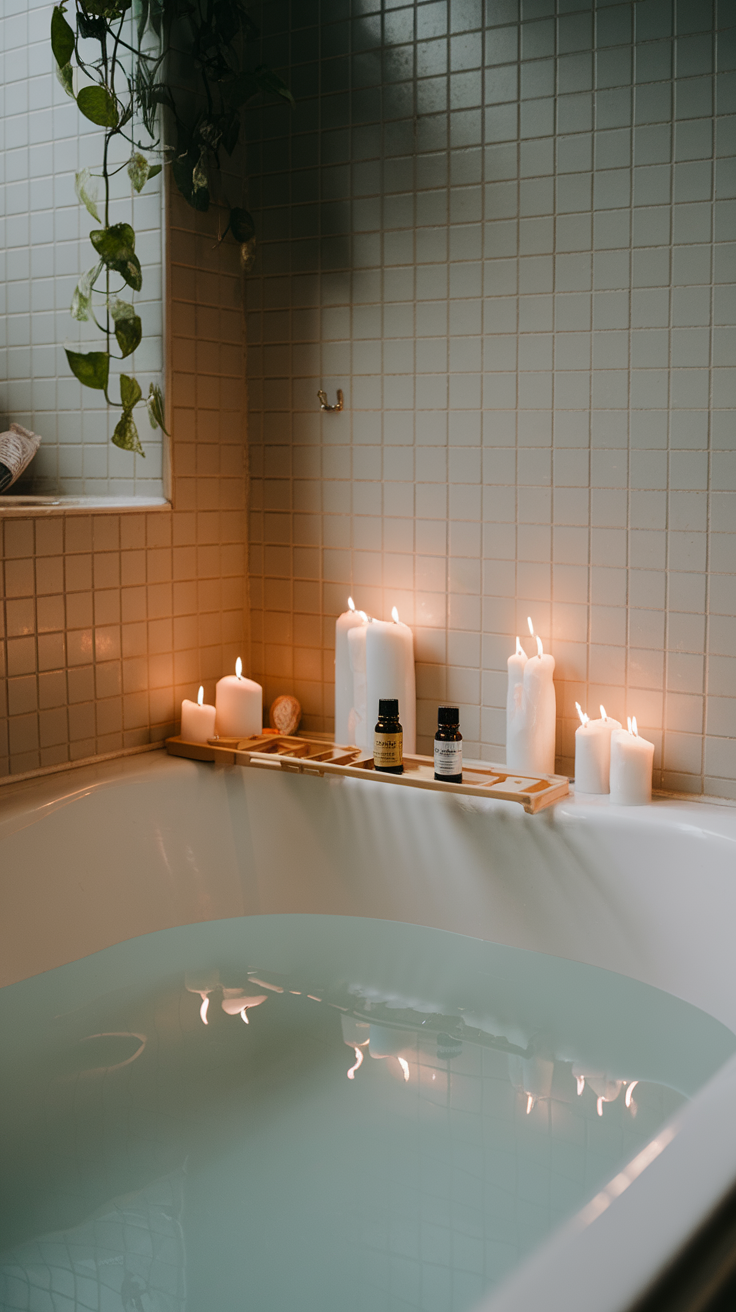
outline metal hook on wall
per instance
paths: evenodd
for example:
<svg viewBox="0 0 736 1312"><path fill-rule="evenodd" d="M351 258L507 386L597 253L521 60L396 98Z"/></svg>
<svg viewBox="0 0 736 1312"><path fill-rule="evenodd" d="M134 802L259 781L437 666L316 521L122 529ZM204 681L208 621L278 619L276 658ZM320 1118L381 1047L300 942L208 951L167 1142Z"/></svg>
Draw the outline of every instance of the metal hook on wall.
<svg viewBox="0 0 736 1312"><path fill-rule="evenodd" d="M323 411L334 412L339 412L343 410L343 393L341 389L337 390L337 403L333 405L328 404L327 396L324 390L319 389L317 394Z"/></svg>

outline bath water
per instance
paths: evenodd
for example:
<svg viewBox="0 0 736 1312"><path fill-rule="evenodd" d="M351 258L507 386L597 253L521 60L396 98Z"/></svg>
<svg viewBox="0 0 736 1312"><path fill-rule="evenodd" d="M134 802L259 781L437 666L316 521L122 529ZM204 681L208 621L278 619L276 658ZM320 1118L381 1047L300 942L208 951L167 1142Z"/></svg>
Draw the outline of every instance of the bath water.
<svg viewBox="0 0 736 1312"><path fill-rule="evenodd" d="M0 1143L0 1309L4 1312L375 1312L466 1312L604 1185L736 1050L734 1035L702 1011L655 989L601 969L419 926L341 917L267 916L184 927L124 943L0 991L1 1094Z"/></svg>

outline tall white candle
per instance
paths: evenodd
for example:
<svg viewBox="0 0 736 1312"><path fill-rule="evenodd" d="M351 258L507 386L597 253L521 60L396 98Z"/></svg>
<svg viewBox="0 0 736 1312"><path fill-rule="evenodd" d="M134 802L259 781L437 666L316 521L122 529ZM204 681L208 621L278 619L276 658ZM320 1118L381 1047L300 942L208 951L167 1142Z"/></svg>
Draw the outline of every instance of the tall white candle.
<svg viewBox="0 0 736 1312"><path fill-rule="evenodd" d="M628 731L621 729L613 732L611 737L610 778L610 794L612 803L626 805L645 805L651 802L654 745L639 736L635 717L628 719Z"/></svg>
<svg viewBox="0 0 736 1312"><path fill-rule="evenodd" d="M364 625L366 621L365 613L356 611L352 597L348 597L348 610L338 617L335 628L335 722L334 733L335 741L340 744L352 744L350 718L354 705L354 680L350 660L348 641L348 634L351 629Z"/></svg>
<svg viewBox="0 0 736 1312"><path fill-rule="evenodd" d="M523 651L517 636L517 652L508 661L507 726L507 769L519 774L550 774L554 773L556 726L556 702L553 678L555 663L553 656L544 653L541 639L537 637L537 655L522 661Z"/></svg>
<svg viewBox="0 0 736 1312"><path fill-rule="evenodd" d="M354 744L363 751L368 751L369 739L366 711L366 634L370 623L366 622L359 627L352 627L347 634L349 662L353 683L353 700L348 722L347 744Z"/></svg>
<svg viewBox="0 0 736 1312"><path fill-rule="evenodd" d="M262 686L242 676L242 662L239 657L236 662L236 674L221 678L216 685L216 723L218 735L222 737L235 737L244 738L262 733L263 723Z"/></svg>
<svg viewBox="0 0 736 1312"><path fill-rule="evenodd" d="M601 719L591 720L576 701L576 705L581 723L575 734L575 791L596 794L605 794L609 792L609 778L612 732L622 729L619 721L607 717L604 706L600 707Z"/></svg>
<svg viewBox="0 0 736 1312"><path fill-rule="evenodd" d="M408 625L400 623L397 608L392 609L392 622L370 621L366 627L366 719L368 730L368 746L372 746L372 735L378 712L379 699L397 698L399 702L399 715L403 730L403 748L406 755L416 752L416 693L413 634Z"/></svg>
<svg viewBox="0 0 736 1312"><path fill-rule="evenodd" d="M181 711L181 724L180 735L185 740L191 742L205 743L210 738L215 736L215 727L216 707L203 703L204 691L200 685L197 703L187 699L182 700Z"/></svg>

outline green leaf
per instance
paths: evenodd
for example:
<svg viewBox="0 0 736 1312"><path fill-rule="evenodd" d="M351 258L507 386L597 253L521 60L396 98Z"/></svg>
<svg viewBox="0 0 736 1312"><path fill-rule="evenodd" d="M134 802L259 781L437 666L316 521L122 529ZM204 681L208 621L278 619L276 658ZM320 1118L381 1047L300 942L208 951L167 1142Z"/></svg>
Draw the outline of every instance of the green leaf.
<svg viewBox="0 0 736 1312"><path fill-rule="evenodd" d="M140 263L134 252L135 232L128 223L119 223L104 229L91 230L90 237L92 244L107 267L121 274L126 284L138 292L142 287L142 273Z"/></svg>
<svg viewBox="0 0 736 1312"><path fill-rule="evenodd" d="M82 87L77 96L77 104L82 114L90 121L100 126L113 128L117 126L119 121L119 114L115 99L107 89L100 85Z"/></svg>
<svg viewBox="0 0 736 1312"><path fill-rule="evenodd" d="M202 148L200 152L198 160L192 172L192 192L195 193L208 190L208 178L206 168L206 149Z"/></svg>
<svg viewBox="0 0 736 1312"><path fill-rule="evenodd" d="M148 178L149 180L161 173L162 169L162 165L154 165L149 167Z"/></svg>
<svg viewBox="0 0 736 1312"><path fill-rule="evenodd" d="M139 316L133 315L132 317L122 319L116 323L115 336L123 357L126 357L136 350L142 339L142 324Z"/></svg>
<svg viewBox="0 0 736 1312"><path fill-rule="evenodd" d="M133 0L133 15L136 25L139 44L141 43L148 23L149 9L149 5L148 0Z"/></svg>
<svg viewBox="0 0 736 1312"><path fill-rule="evenodd" d="M66 93L70 98L75 99L73 84L73 71L71 63L61 67L57 67L56 72L57 78Z"/></svg>
<svg viewBox="0 0 736 1312"><path fill-rule="evenodd" d="M51 21L51 40L52 50L58 66L61 70L69 64L74 52L75 44L74 32L64 17L64 11L62 5L56 5L53 10Z"/></svg>
<svg viewBox="0 0 736 1312"><path fill-rule="evenodd" d="M145 453L140 442L137 428L129 410L125 410L114 431L112 442L121 449L127 450L145 457Z"/></svg>
<svg viewBox="0 0 736 1312"><path fill-rule="evenodd" d="M141 388L136 379L121 373L120 380L121 401L125 411L130 411L140 400L142 396Z"/></svg>
<svg viewBox="0 0 736 1312"><path fill-rule="evenodd" d="M86 208L93 218L100 222L100 217L97 208L97 194L96 187L90 188L89 183L92 175L89 169L85 168L75 174L75 189L77 197Z"/></svg>
<svg viewBox="0 0 736 1312"><path fill-rule="evenodd" d="M189 204L198 211L207 211L209 207L209 189L205 188L194 191L192 183L193 167L189 155L176 155L172 160L172 173L178 189Z"/></svg>
<svg viewBox="0 0 736 1312"><path fill-rule="evenodd" d="M144 156L138 152L134 151L129 160L127 166L127 173L136 192L140 193L148 178L150 173L150 167L148 162Z"/></svg>
<svg viewBox="0 0 736 1312"><path fill-rule="evenodd" d="M229 228L237 242L242 243L248 242L255 235L255 226L254 221L250 213L245 209L238 207L233 207L230 212Z"/></svg>
<svg viewBox="0 0 736 1312"><path fill-rule="evenodd" d="M149 389L149 393L146 403L148 411L150 423L153 428L160 427L168 436L168 431L165 426L164 415L164 406L163 395L161 389L158 385L151 383Z"/></svg>
<svg viewBox="0 0 736 1312"><path fill-rule="evenodd" d="M80 353L64 348L71 370L82 384L93 389L106 390L109 374L109 354L105 352Z"/></svg>
<svg viewBox="0 0 736 1312"><path fill-rule="evenodd" d="M90 315L92 287L103 265L99 263L86 272L80 280L75 290L70 309L72 316L79 321L89 320Z"/></svg>
<svg viewBox="0 0 736 1312"><path fill-rule="evenodd" d="M256 67L254 75L260 89L280 96L286 100L294 107L296 102L293 95L284 81L271 69L267 65L263 64Z"/></svg>
<svg viewBox="0 0 736 1312"><path fill-rule="evenodd" d="M110 314L115 323L133 319L135 316L135 309L133 305L116 298L109 303Z"/></svg>
<svg viewBox="0 0 736 1312"><path fill-rule="evenodd" d="M253 235L249 240L241 244L240 251L240 259L241 269L243 273L249 272L253 267L255 263L256 253L256 239Z"/></svg>
<svg viewBox="0 0 736 1312"><path fill-rule="evenodd" d="M103 42L106 36L107 28L105 20L99 17L92 17L82 12L77 12L77 27L79 35L84 39L93 39Z"/></svg>

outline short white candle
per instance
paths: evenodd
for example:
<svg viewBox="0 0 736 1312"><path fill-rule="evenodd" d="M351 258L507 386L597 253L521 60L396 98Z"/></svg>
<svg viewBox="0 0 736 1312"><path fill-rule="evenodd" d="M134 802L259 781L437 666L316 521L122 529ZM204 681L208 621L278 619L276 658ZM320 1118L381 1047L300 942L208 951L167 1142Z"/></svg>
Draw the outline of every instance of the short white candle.
<svg viewBox="0 0 736 1312"><path fill-rule="evenodd" d="M613 732L611 737L610 778L610 795L612 803L624 805L645 805L651 802L654 745L639 736L635 717L628 719L628 731L622 729Z"/></svg>
<svg viewBox="0 0 736 1312"><path fill-rule="evenodd" d="M263 717L262 686L242 676L242 662L239 657L236 662L236 674L221 678L216 685L216 718L217 732L220 737L233 737L244 738L262 733Z"/></svg>
<svg viewBox="0 0 736 1312"><path fill-rule="evenodd" d="M537 655L527 659L517 636L516 653L508 659L507 730L507 770L519 774L554 774L556 727L556 701L553 677L555 662L552 656L544 653L541 639L537 636ZM530 618L529 627L533 630Z"/></svg>
<svg viewBox="0 0 736 1312"><path fill-rule="evenodd" d="M354 722L351 727L351 713L354 707L354 678L351 666L348 639L348 634L351 629L365 625L367 618L363 612L356 611L352 597L348 597L348 610L338 617L335 628L335 718L334 737L337 744L349 744L353 742Z"/></svg>
<svg viewBox="0 0 736 1312"><path fill-rule="evenodd" d="M609 793L610 751L611 736L614 731L622 729L620 723L606 715L605 708L601 705L601 719L591 720L576 701L576 705L581 723L575 734L575 791L593 794L605 794Z"/></svg>
<svg viewBox="0 0 736 1312"><path fill-rule="evenodd" d="M377 719L379 699L397 698L399 702L399 716L403 731L403 751L410 755L416 752L416 693L413 634L409 626L400 622L397 609L393 607L391 622L371 620L366 627L366 717L368 732L367 746L372 747L374 727Z"/></svg>
<svg viewBox="0 0 736 1312"><path fill-rule="evenodd" d="M197 703L187 699L183 699L181 707L181 725L180 734L183 739L190 742L204 743L215 736L215 727L216 707L204 703L204 689L200 685Z"/></svg>

